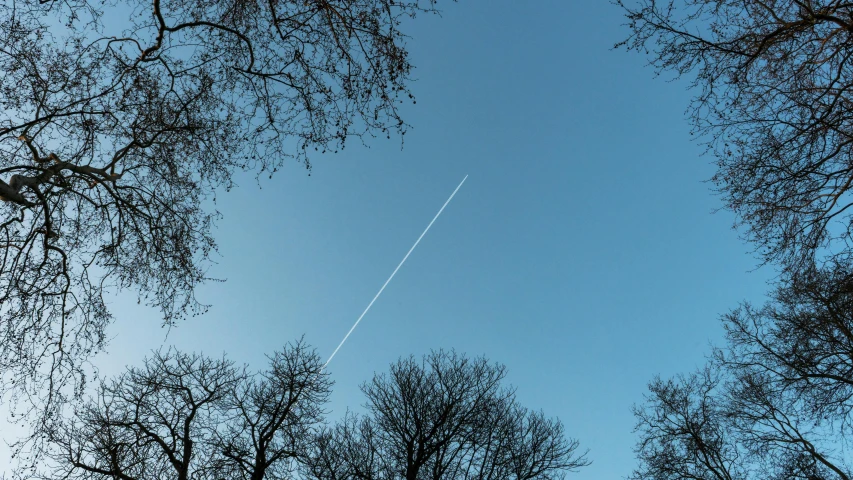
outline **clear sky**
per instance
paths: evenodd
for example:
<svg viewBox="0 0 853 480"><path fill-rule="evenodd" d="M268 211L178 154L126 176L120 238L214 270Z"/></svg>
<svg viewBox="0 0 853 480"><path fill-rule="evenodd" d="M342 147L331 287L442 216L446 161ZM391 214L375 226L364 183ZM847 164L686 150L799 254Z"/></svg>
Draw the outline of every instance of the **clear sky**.
<svg viewBox="0 0 853 480"><path fill-rule="evenodd" d="M620 11L605 1L440 1L444 18L424 16L408 26L418 104L405 109L412 126L402 151L398 140L374 139L368 149L351 143L343 153L315 157L312 176L295 163L259 186L247 175L236 190L218 197L224 218L217 231L221 255L209 273L228 282L205 285L198 297L214 305L210 313L172 329L165 343L262 366L263 355L303 335L327 357L464 175L469 179L329 366L336 385L330 406L333 418L364 403L357 386L401 356L447 347L505 363L523 404L561 418L569 434L591 449L592 466L570 477L579 480L625 478L634 466L631 405L642 400L646 383L656 374L667 376L696 368L723 331L716 317L744 299L761 301L772 271L761 269L732 229L730 213L710 213L721 204L710 191L711 161L691 139L684 114L690 94L685 83L654 79L642 56L610 50L625 34ZM116 320L108 353L97 360L105 375L137 363L165 338L156 311L137 306L134 298L124 296L112 301Z"/></svg>

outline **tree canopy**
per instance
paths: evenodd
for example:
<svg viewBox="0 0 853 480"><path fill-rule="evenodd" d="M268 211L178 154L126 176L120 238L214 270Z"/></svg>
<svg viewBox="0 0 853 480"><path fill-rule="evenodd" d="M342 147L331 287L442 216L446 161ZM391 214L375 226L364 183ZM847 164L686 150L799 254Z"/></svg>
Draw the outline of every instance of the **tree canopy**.
<svg viewBox="0 0 853 480"><path fill-rule="evenodd" d="M506 369L483 358L474 359L452 352L436 351L419 361L409 357L392 364L388 374L379 374L361 387L367 399L365 417L349 413L333 424L326 423L326 405L332 384L316 352L300 340L271 355L267 368L254 373L229 361L170 349L157 351L139 367L129 367L125 373L99 384L94 394L80 401L72 415L53 423L42 449L17 469L22 478L63 478L73 480L218 479L384 480L553 480L589 464L584 453L578 453L578 441L566 438L562 423L519 405L510 386L501 385Z"/></svg>
<svg viewBox="0 0 853 480"><path fill-rule="evenodd" d="M93 396L81 404L69 418L55 424L43 451L38 452L33 465L21 464L39 477L87 480L118 478L126 480L159 478L188 479L242 479L287 478L307 452L314 431L324 419L323 407L329 395L331 383L316 352L300 340L269 356L269 368L252 374L225 358L215 359L199 354L188 354L173 349L157 352L140 367L132 367L114 379L102 382Z"/></svg>
<svg viewBox="0 0 853 480"><path fill-rule="evenodd" d="M770 302L759 309L747 303L723 316L727 341L699 372L670 379L654 379L645 402L636 409L639 465L631 478L661 480L850 479L852 475L850 454L851 399L853 395L853 216L853 118L851 114L853 78L853 4L838 0L616 0L628 18L629 37L616 46L646 52L655 71L687 78L695 94L689 120L716 159L717 171L712 181L763 260L781 267Z"/></svg>
<svg viewBox="0 0 853 480"><path fill-rule="evenodd" d="M195 297L196 288L208 278L209 256L216 248L213 230L218 214L210 201L233 186L233 175L241 170L271 175L289 159L309 165L309 152L342 149L349 140L407 131L398 107L412 98L408 85L412 68L401 27L404 19L434 11L434 0L331 0L296 2L277 1L137 0L13 0L0 5L0 135L0 383L0 395L10 392L25 400L47 401L32 412L47 414L69 394L80 391L86 376L85 361L105 345L105 330L113 319L104 297L122 289L137 292L141 301L159 309L166 325L207 309Z"/></svg>
<svg viewBox="0 0 853 480"><path fill-rule="evenodd" d="M727 334L726 346L718 349L706 367L695 373L667 380L657 379L651 383L645 403L635 409L639 438L637 452L640 464L632 479L669 480L688 478L700 480L736 480L767 479L790 480L849 480L853 475L849 452L853 417L853 305L853 275L849 264L836 264L821 270L811 270L788 277L777 287L771 301L759 309L747 303L723 316Z"/></svg>
<svg viewBox="0 0 853 480"><path fill-rule="evenodd" d="M851 115L853 76L850 53L853 48L853 3L836 0L616 0L628 19L629 37L616 46L646 52L656 73L670 72L688 80L695 94L689 116L695 132L715 156L718 170L712 179L727 208L735 213L747 239L753 243L762 259L793 268L836 255L851 256L848 247L853 236L851 211L853 180L853 119Z"/></svg>
<svg viewBox="0 0 853 480"><path fill-rule="evenodd" d="M320 434L307 470L315 480L361 479L366 480L545 480L558 479L589 464L585 452L578 452L579 442L565 436L563 424L559 420L546 417L542 412L532 411L518 403L513 389L501 384L506 374L505 366L490 363L484 358L472 358L450 351L435 351L418 361L413 357L402 359L392 365L388 374L379 374L361 386L367 400L367 414L363 416L349 414L334 427Z"/></svg>

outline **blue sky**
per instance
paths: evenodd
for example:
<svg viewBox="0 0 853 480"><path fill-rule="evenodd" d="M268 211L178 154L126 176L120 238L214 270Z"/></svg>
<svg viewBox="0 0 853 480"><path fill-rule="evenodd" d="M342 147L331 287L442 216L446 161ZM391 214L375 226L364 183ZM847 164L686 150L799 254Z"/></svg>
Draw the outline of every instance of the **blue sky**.
<svg viewBox="0 0 853 480"><path fill-rule="evenodd" d="M712 162L691 139L684 114L690 94L685 83L654 79L642 56L610 49L626 33L619 10L605 1L440 1L444 18L421 16L408 27L418 105L406 107L406 118L413 126L401 151L398 139L375 138L367 149L351 143L343 153L315 157L312 175L293 163L258 188L252 176L241 177L239 188L218 198L224 217L217 232L221 255L209 275L228 280L201 288L199 298L214 305L211 311L172 330L165 343L260 366L266 354L303 335L327 357L465 174L469 179L329 366L336 384L331 406L333 418L364 403L357 386L401 356L447 347L504 363L523 403L564 421L568 433L590 449L593 465L570 477L579 480L625 478L634 466L631 405L641 400L647 383L655 374L666 376L695 369L723 331L716 317L742 300L761 301L772 272L758 264L731 228L733 217L727 212L711 214L720 204L704 181L713 174ZM155 311L137 305L133 296L123 295L112 301L116 318L108 354L97 359L104 375L137 363L165 338Z"/></svg>

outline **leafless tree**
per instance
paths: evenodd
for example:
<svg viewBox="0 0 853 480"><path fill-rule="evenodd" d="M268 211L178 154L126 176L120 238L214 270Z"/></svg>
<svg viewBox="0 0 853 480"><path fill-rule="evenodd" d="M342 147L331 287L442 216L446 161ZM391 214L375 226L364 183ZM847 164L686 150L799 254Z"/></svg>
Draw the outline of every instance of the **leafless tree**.
<svg viewBox="0 0 853 480"><path fill-rule="evenodd" d="M322 480L360 479L365 480L446 480L501 479L512 480L555 479L588 464L584 453L578 454L578 441L565 438L562 423L516 404L514 390L500 387L505 375L504 366L491 364L484 358L471 359L452 352L437 351L427 356L420 363L411 357L392 364L389 375L381 374L361 387L367 398L368 415L361 417L349 414L333 428L323 432L314 447L316 453L304 469L307 477Z"/></svg>
<svg viewBox="0 0 853 480"><path fill-rule="evenodd" d="M308 151L341 149L349 139L406 132L399 105L412 97L408 89L411 67L400 22L421 12L433 12L434 0L225 0L9 0L0 5L0 185L0 381L0 393L15 392L20 400L40 399L37 414L55 411L48 407L82 388L85 360L104 346L106 327L112 319L103 295L128 288L138 293L140 300L160 309L167 325L207 308L194 299L195 288L206 279L209 254L216 248L212 231L218 212L208 207L218 192L232 188L234 172L249 171L272 175L288 157L309 166Z"/></svg>
<svg viewBox="0 0 853 480"><path fill-rule="evenodd" d="M662 480L690 478L709 479L849 480L853 475L853 460L850 456L853 385L853 273L850 264L834 262L822 268L809 268L785 278L777 288L773 300L760 309L746 304L723 317L728 335L726 348L718 349L707 367L699 373L666 381L658 379L651 384L646 404L636 409L640 439L637 449L640 465L632 478Z"/></svg>
<svg viewBox="0 0 853 480"><path fill-rule="evenodd" d="M646 404L635 409L640 437L636 450L640 466L632 475L632 480L679 480L689 478L699 480L743 480L747 478L739 461L744 457L724 421L725 416L715 394L719 379L713 377L709 370L699 374L668 380L655 379L649 386L650 394L646 399Z"/></svg>
<svg viewBox="0 0 853 480"><path fill-rule="evenodd" d="M96 397L87 402L68 420L56 426L49 439L49 449L37 461L51 468L35 469L44 477L86 480L131 479L285 479L295 468L295 462L306 455L315 429L323 420L322 406L331 390L328 375L320 372L322 363L316 353L300 341L271 356L268 370L252 375L225 359L215 360L196 354L185 354L172 350L157 353L140 368L132 368L112 381L101 383Z"/></svg>
<svg viewBox="0 0 853 480"><path fill-rule="evenodd" d="M850 242L853 236L851 217L853 178L853 69L850 62L853 49L853 3L835 0L615 0L629 18L630 37L617 45L647 53L656 72L669 72L688 78L696 92L690 112L695 130L715 156L718 170L713 179L727 207L738 215L737 223L765 261L778 261L794 269L829 255L851 256Z"/></svg>
<svg viewBox="0 0 853 480"><path fill-rule="evenodd" d="M293 346L275 354L270 359L270 369L239 384L237 388L227 396L225 406L231 418L220 426L214 444L223 461L216 469L216 475L209 478L222 478L252 480L292 478L298 462L304 460L309 453L310 444L317 428L324 420L325 414L323 407L327 400L331 386L328 375L321 372L323 364L317 354L300 341Z"/></svg>

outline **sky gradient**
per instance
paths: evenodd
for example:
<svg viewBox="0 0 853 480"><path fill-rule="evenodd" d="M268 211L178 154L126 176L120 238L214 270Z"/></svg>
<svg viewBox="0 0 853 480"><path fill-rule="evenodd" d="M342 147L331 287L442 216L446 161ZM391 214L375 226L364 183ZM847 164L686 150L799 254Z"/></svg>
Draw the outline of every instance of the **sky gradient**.
<svg viewBox="0 0 853 480"><path fill-rule="evenodd" d="M121 295L111 302L116 317L108 353L96 359L102 374L109 375L136 363L165 339L165 344L262 366L266 354L303 335L326 359L462 178L468 180L332 362L332 420L349 408L358 411L364 400L357 386L402 356L449 348L504 363L522 404L563 420L567 433L589 448L593 465L568 478L583 480L625 478L634 467L631 405L641 401L649 379L694 370L723 332L717 317L743 300L761 301L772 272L758 265L732 227L729 212L710 213L721 205L705 182L713 173L712 161L691 138L684 114L690 96L686 83L657 80L641 55L610 50L627 33L619 10L606 1L487 1L439 2L443 18L422 16L407 26L417 82L412 85L418 104L405 107L406 118L413 126L401 151L399 139L374 138L367 149L353 142L340 154L315 156L310 177L301 165L289 164L271 180L240 176L238 189L218 196L217 208L225 215L216 232L220 254L208 274L228 281L203 286L198 297L214 305L207 315L191 319L168 333L159 327L157 312L136 304L133 294Z"/></svg>

